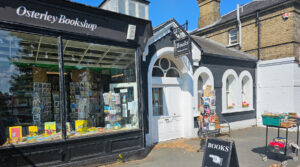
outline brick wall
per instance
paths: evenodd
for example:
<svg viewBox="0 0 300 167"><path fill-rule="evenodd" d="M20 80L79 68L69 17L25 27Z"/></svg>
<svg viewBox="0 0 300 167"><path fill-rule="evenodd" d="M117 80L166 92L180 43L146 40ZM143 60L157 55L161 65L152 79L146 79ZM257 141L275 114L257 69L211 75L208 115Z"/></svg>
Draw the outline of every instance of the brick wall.
<svg viewBox="0 0 300 167"><path fill-rule="evenodd" d="M283 5L281 9L272 10L267 12L263 12L260 14L261 26L261 60L269 60L278 58L293 57L297 57L297 60L300 56L300 48L299 43L297 44L294 42L296 41L300 42L300 20L299 9L296 9L297 13L294 6L287 7ZM242 21L242 45L241 50L253 56L257 57L257 46L258 38L256 21L255 17L246 20L244 18ZM232 24L225 24L220 27L215 27L210 29L206 29L199 33L200 36L204 36L228 46L229 42L229 31L234 28L238 28L237 21ZM290 16L287 20L283 20L282 15L287 12L290 12Z"/></svg>
<svg viewBox="0 0 300 167"><path fill-rule="evenodd" d="M220 0L198 0L198 3L200 11L200 15L198 21L198 28L200 28L204 27L213 23L221 18L220 11Z"/></svg>
<svg viewBox="0 0 300 167"><path fill-rule="evenodd" d="M295 47L295 54L297 59L300 60L300 6L299 4L295 10L294 19L295 26L294 27L294 38L296 42Z"/></svg>

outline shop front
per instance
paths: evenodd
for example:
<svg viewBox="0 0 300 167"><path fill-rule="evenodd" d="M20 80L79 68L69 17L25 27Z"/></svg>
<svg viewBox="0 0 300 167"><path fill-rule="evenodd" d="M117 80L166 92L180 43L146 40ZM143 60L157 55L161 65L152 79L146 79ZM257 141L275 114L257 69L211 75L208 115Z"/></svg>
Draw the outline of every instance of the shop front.
<svg viewBox="0 0 300 167"><path fill-rule="evenodd" d="M228 131L231 129L237 129L249 127L256 125L255 96L255 76L256 60L250 56L237 50L229 49L222 45L202 37L191 36L173 19L172 19L154 28L154 35L148 41L143 57L143 66L148 67L142 70L144 79L148 84L143 88L148 90L148 109L146 113L148 119L143 122L145 122L146 142L148 146L162 141L180 138L192 138L209 132L218 133Z"/></svg>
<svg viewBox="0 0 300 167"><path fill-rule="evenodd" d="M141 89L142 80L140 76L141 66L141 56L148 38L152 35L151 22L67 1L29 0L7 1L1 0L0 13L0 83L0 128L1 132L0 161L1 166L16 166L37 165L41 166L74 164L78 165L90 162L105 162L116 160L119 153L128 158L134 155L140 155L145 151L143 117L145 93Z"/></svg>

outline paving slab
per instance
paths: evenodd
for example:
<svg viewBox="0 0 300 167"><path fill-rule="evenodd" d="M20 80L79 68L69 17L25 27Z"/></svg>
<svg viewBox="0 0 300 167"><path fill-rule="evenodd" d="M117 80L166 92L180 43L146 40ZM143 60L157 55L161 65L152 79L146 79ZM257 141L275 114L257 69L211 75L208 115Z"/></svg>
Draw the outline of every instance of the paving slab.
<svg viewBox="0 0 300 167"><path fill-rule="evenodd" d="M200 146L200 138L195 138L193 139L178 139L160 143L154 146L153 148L146 158L140 160L125 162L121 162L113 164L103 166L108 167L112 167L116 166L121 167L184 167L197 167L201 166L204 153L202 152L197 152ZM264 152L266 128L260 127L253 127L251 128L243 129L241 130L233 131L230 139L234 140L236 144L237 151L240 167L268 167L274 164L280 164L285 160L285 156L277 156L277 154L269 154L269 159L265 162L261 159ZM287 167L300 167L300 160L296 162L292 159L287 159L288 164ZM270 141L277 136L277 129L269 128L269 136L268 141ZM296 132L289 132L289 141L293 141L296 142ZM222 135L217 137L223 139L228 139L228 135ZM285 136L285 131L281 130L280 132L281 136Z"/></svg>

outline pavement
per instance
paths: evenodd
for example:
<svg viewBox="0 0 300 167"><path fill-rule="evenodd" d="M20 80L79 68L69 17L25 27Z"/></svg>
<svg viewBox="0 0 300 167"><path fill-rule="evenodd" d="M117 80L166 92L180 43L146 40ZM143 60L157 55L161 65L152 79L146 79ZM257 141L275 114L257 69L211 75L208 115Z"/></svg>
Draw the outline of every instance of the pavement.
<svg viewBox="0 0 300 167"><path fill-rule="evenodd" d="M180 139L163 142L156 144L146 158L139 160L131 161L127 162L123 162L121 157L118 162L114 164L106 165L100 167L198 167L202 165L202 161L204 152L197 152L200 146L200 138L194 138L192 139ZM286 160L285 156L277 154L269 153L267 161L263 161L262 158L264 154L265 139L266 129L262 127L253 127L249 128L235 131L232 131L231 139L235 141L238 157L240 167L278 167L274 164L278 164L279 167L282 162ZM300 167L300 160L296 161L291 158L287 160L287 167ZM270 141L277 136L277 129L273 129L269 128L269 136L268 141ZM289 138L288 136L289 141L293 141L296 142L296 132L288 132ZM222 139L228 139L228 135L223 135L216 137ZM281 136L285 136L285 131L280 131Z"/></svg>

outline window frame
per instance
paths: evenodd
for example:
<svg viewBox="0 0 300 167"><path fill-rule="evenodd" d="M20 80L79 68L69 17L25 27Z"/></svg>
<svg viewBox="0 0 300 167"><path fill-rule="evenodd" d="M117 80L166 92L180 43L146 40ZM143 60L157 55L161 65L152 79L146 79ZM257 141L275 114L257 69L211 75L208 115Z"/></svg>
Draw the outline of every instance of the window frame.
<svg viewBox="0 0 300 167"><path fill-rule="evenodd" d="M160 76L153 76L153 70L154 68L159 69L161 70L163 74L163 78L181 78L181 74L179 70L178 69L178 65L176 65L176 63L172 60L167 57L162 57L158 59L157 59L154 65L152 71L152 77L162 77ZM161 63L161 62L164 58L165 59L168 61L169 65L170 66L166 69L162 68ZM174 70L178 73L178 77L168 77L167 75L170 70ZM172 62L175 66L175 67L172 66ZM158 61L158 65L155 65L157 63Z"/></svg>
<svg viewBox="0 0 300 167"><path fill-rule="evenodd" d="M165 115L164 102L164 87L152 87L152 107L153 105L152 110L152 116L155 117L160 117ZM161 113L159 116L158 112L159 113L158 111L157 115L154 115L154 107L155 109L154 101L155 103L154 96L154 89L158 89L159 91L159 96L160 94L159 100L162 100L159 103L160 107L159 105L159 109L161 109Z"/></svg>
<svg viewBox="0 0 300 167"><path fill-rule="evenodd" d="M241 91L240 96L241 102L240 104L241 110L246 111L250 110L254 110L254 102L253 98L254 98L253 94L254 90L253 84L253 80L252 76L249 71L243 70L245 71L242 71L239 77L239 82L241 86ZM247 98L247 103L250 105L246 107L242 107L243 101L243 94L245 90L243 90L244 88L243 81L246 77L249 80L244 84L248 84L248 86L246 85L244 85L248 87L245 87L247 93L246 96L247 94L246 100Z"/></svg>
<svg viewBox="0 0 300 167"><path fill-rule="evenodd" d="M229 44L228 45L230 46L238 44L238 30L237 29L234 29L230 30L228 34L230 35L228 35L229 39ZM234 38L235 36L236 40L232 40L232 38ZM234 32L235 32L235 34L231 34Z"/></svg>
<svg viewBox="0 0 300 167"><path fill-rule="evenodd" d="M237 74L233 69L229 69L225 71L222 78L222 112L223 114L227 113L238 112L240 109L238 103L239 105L239 95L238 93L240 89L240 84L238 83L239 79ZM228 104L229 102L233 104L230 107ZM228 93L230 93L230 99L229 99L228 95L229 97ZM229 89L229 92L226 90Z"/></svg>
<svg viewBox="0 0 300 167"><path fill-rule="evenodd" d="M146 5L142 4L143 3L138 3L137 6L138 6L137 9L138 17L142 19L147 19L146 10ZM143 15L145 16L143 17L139 14L141 14L141 11L140 10L142 6L144 10Z"/></svg>
<svg viewBox="0 0 300 167"><path fill-rule="evenodd" d="M134 17L138 17L137 12L138 8L137 10L137 3L133 1L129 1L131 0L127 1L128 3L128 15ZM134 7L134 15L131 15L131 11L130 13L131 9L130 11L131 7L130 9L131 5L135 6Z"/></svg>
<svg viewBox="0 0 300 167"><path fill-rule="evenodd" d="M140 72L141 74L140 63L141 59L138 55L138 48L134 46L131 47L125 44L118 42L110 42L106 43L100 38L97 40L82 38L83 35L80 34L76 35L71 35L67 33L61 33L58 31L46 31L38 29L29 30L23 27L16 26L8 27L0 26L0 30L12 32L22 33L42 36L45 37L51 37L57 39L57 45L58 49L57 50L58 60L57 65L59 66L59 70L60 74L64 74L64 57L63 48L64 48L62 40L77 40L81 42L88 42L103 45L107 45L121 47L125 48L134 49L135 53L135 66L137 90L138 98L138 102L137 107L140 108L140 103L142 103L141 92L141 84L140 79L141 81ZM14 145L18 147L37 145L41 145L49 143L57 142L61 142L65 140L75 140L72 138L67 138L66 125L67 121L65 117L67 111L65 106L60 105L61 111L61 118L62 136L60 139L54 140L37 142L21 144L22 145ZM81 136L75 139L79 139L83 137L86 138L90 138L98 136L109 135L116 133L116 132L108 132L108 133L92 135L85 136ZM139 123L138 129L131 129L122 131L117 133L126 133L133 130L140 130L143 128L141 123ZM59 85L65 85L65 79L64 75L59 75ZM66 88L59 88L60 98L65 96L64 95ZM142 118L141 112L138 108L138 121L141 122ZM61 98L60 99L60 104L65 103ZM0 148L5 148L11 146L0 146Z"/></svg>

